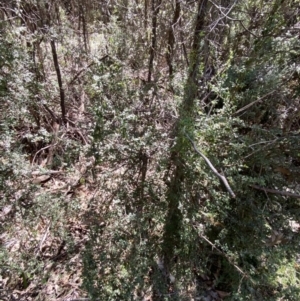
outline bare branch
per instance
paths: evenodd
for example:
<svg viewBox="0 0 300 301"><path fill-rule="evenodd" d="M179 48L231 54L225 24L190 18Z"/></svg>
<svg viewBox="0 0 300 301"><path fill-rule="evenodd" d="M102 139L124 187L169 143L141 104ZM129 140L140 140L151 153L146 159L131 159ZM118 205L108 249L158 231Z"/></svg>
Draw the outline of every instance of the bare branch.
<svg viewBox="0 0 300 301"><path fill-rule="evenodd" d="M233 114L235 116L240 113L246 110L251 107L255 104L260 102L275 92L278 91L279 88L283 86L290 80L291 76L289 78L279 84L276 89L273 90L267 93L261 97L248 104L237 111Z"/></svg>
<svg viewBox="0 0 300 301"><path fill-rule="evenodd" d="M252 186L252 188L266 192L273 193L271 194L276 194L280 195L285 196L296 198L300 198L300 195L285 191L281 191L273 189L272 189L261 187L257 185L250 185L251 188Z"/></svg>
<svg viewBox="0 0 300 301"><path fill-rule="evenodd" d="M255 104L260 102L261 101L265 98L277 91L277 89L275 89L270 92L269 92L256 100L248 104L240 109L233 114L236 115L246 110L251 107Z"/></svg>
<svg viewBox="0 0 300 301"><path fill-rule="evenodd" d="M73 299L69 300L65 299L65 301L92 301L92 299L88 298L81 298L77 299ZM96 301L100 301L100 299L96 299Z"/></svg>
<svg viewBox="0 0 300 301"><path fill-rule="evenodd" d="M213 23L215 23L211 31L215 28L220 21L225 18L231 21L235 21L240 22L243 28L248 32L254 36L258 38L258 36L245 27L242 20L238 19L232 18L228 16L229 14L236 4L236 0L234 3L228 10L227 13L224 13L221 6L219 6L212 1L210 0L210 1L220 12L220 13L224 16L218 19L218 20Z"/></svg>
<svg viewBox="0 0 300 301"><path fill-rule="evenodd" d="M232 198L236 198L236 196L234 192L232 190L225 176L221 175L216 169L211 162L203 153L198 150L193 140L188 136L186 132L185 131L185 135L189 140L191 142L194 149L205 161L210 168L217 177L222 181L225 186L227 190L230 194Z"/></svg>
<svg viewBox="0 0 300 301"><path fill-rule="evenodd" d="M68 82L68 85L70 85L74 83L84 71L88 70L88 69L97 62L93 61L85 67L78 71L76 75ZM99 62L104 60L110 56L108 55L104 55L102 58L98 59Z"/></svg>
<svg viewBox="0 0 300 301"><path fill-rule="evenodd" d="M52 146L52 144L42 148L36 152L32 160L32 163L31 164L33 165L37 155L41 152L51 147L53 147L57 145L57 143L53 144Z"/></svg>
<svg viewBox="0 0 300 301"><path fill-rule="evenodd" d="M73 84L78 77L85 71L94 64L95 64L95 62L91 62L90 64L78 71L78 73L72 78L74 79L72 79L68 82L68 86L69 85ZM104 56L107 57L107 56L108 55Z"/></svg>
<svg viewBox="0 0 300 301"><path fill-rule="evenodd" d="M229 7L227 11L225 14L222 10L222 7L217 5L210 0L211 3L220 11L223 16L224 17L217 18L219 19L215 21L211 29L210 30L211 33L214 29L219 23L219 22L225 18L232 20L229 16L228 16L236 4L236 1L234 2L230 8Z"/></svg>
<svg viewBox="0 0 300 301"><path fill-rule="evenodd" d="M50 175L53 174L59 174L64 172L61 170L47 170L43 171L35 170L37 171L32 171L31 174L33 176Z"/></svg>
<svg viewBox="0 0 300 301"><path fill-rule="evenodd" d="M227 254L218 248L214 243L210 241L207 237L200 233L197 234L210 245L220 254L224 256L230 264L234 266L239 273L243 275L243 277L249 278L248 277L248 275L238 266L229 258ZM198 232L197 230L198 230L196 226L194 225L193 224L194 229Z"/></svg>
<svg viewBox="0 0 300 301"><path fill-rule="evenodd" d="M55 121L57 123L59 123L59 118L57 117L56 116L52 110L44 103L43 104L43 105L46 110L50 115L54 122Z"/></svg>

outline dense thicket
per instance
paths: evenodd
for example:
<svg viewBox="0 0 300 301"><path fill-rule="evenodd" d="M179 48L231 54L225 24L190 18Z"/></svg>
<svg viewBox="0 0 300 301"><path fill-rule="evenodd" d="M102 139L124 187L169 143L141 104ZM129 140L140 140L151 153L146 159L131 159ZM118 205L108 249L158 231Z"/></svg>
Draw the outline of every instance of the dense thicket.
<svg viewBox="0 0 300 301"><path fill-rule="evenodd" d="M300 116L300 0L240 1L223 0L173 1L152 0L138 1L73 1L21 0L0 2L0 91L1 111L0 174L1 202L0 297L6 300L71 300L83 297L94 300L300 300L299 280Z"/></svg>

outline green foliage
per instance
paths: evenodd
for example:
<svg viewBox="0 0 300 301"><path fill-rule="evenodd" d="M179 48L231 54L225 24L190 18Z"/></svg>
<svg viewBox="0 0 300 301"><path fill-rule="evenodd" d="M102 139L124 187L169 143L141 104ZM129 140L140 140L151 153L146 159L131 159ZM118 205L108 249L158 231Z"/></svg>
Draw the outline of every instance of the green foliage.
<svg viewBox="0 0 300 301"><path fill-rule="evenodd" d="M228 295L223 300L299 300L299 170L299 96L299 16L298 1L266 1L249 0L244 2L224 1L220 7L211 2L180 3L180 21L172 24L173 6L168 2L153 1L153 7L128 1L108 5L94 1L62 3L56 2L46 8L35 1L24 1L1 7L0 42L0 172L1 238L4 242L0 254L1 276L8 288L26 291L50 283L54 272L52 267L73 266L72 252L82 252L82 287L92 300L217 300L218 294ZM62 123L60 105L61 97L49 44L49 39L55 39L65 95L67 121ZM170 51L169 33L175 34L171 58L164 55ZM236 197L231 195L221 176L226 178ZM172 76L168 76L169 60L174 68ZM159 15L154 18L155 4L160 7ZM78 244L73 241L76 235L81 236ZM148 57L154 53L153 67ZM149 68L153 77L148 81ZM35 177L36 172L46 178ZM42 292L36 299L43 299Z"/></svg>
<svg viewBox="0 0 300 301"><path fill-rule="evenodd" d="M294 38L287 39L263 37L253 41L248 57L235 59L233 56L224 64L225 68L209 87L223 101L223 107L207 116L200 112L196 120L183 109L176 127L177 133L171 152L177 158L168 157L168 151L161 143L159 133L141 122L133 107L139 107L140 99L145 97L142 91L131 86L131 82L118 67L116 62L108 67L103 64L93 71L94 81L92 94L99 100L101 105L97 112L98 121L94 135L95 139L94 151L98 153L98 163L108 163L126 166L116 187L111 190L104 184L105 190L113 193L112 202L105 216L106 225L94 230L84 257L86 261L85 276L85 286L93 297L111 300L133 298L138 299L142 291L147 291L152 283L154 295L159 293L171 300L187 298L186 288L197 274L212 273L217 262L221 270L215 287L221 290L231 290L233 300L296 298L299 293L296 288L298 281L296 274L287 275L283 268L295 264L298 252L295 234L288 221L298 220L298 210L290 211L290 207L297 208L297 203L292 199L276 195L268 195L251 187L251 185L284 188L287 182L283 174L276 174L277 166L282 164L292 170L291 159L297 153L294 135L284 135L282 125L286 118L279 113L289 109L289 105L283 101L283 97L292 97L295 88L285 82L292 83L289 75L295 73L298 67L290 65L296 46ZM153 153L153 149L161 154L159 166L155 174L147 175L147 180L140 183L139 176L134 180L137 173L142 174L142 169L136 169L130 164L139 162L137 155L142 148L148 154ZM191 135L201 151L207 156L219 172L223 172L237 195L237 199L231 199L227 191L201 157L197 156L185 136L184 130ZM170 274L176 275L177 296L168 296L171 285L164 277L154 259L162 255L166 250L176 262L165 262ZM260 98L265 97L249 110L243 107ZM168 160L176 160L172 172L168 168ZM270 30L275 31L271 18L266 25ZM275 237L279 232L285 237L284 242ZM240 116L233 113L240 109L246 112ZM193 95L187 84L186 95ZM210 250L211 244L217 249L216 254ZM161 231L151 233L153 228ZM167 174L167 181L161 182ZM137 135L136 128L141 128Z"/></svg>

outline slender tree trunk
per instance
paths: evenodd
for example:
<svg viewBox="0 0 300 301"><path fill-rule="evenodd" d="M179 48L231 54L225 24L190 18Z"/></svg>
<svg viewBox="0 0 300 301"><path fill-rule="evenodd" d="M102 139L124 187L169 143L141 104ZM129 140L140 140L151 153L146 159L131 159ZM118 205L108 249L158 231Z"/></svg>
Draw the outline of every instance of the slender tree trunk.
<svg viewBox="0 0 300 301"><path fill-rule="evenodd" d="M201 42L203 38L200 33L204 30L205 21L205 17L208 0L199 0L196 21L193 42L190 57L189 64L190 62L189 68L189 72L187 82L185 86L185 91L182 112L182 114L188 115L192 113L194 106L194 100L196 99L198 91L198 86L197 81L199 74L199 69L200 61L202 57L200 54Z"/></svg>
<svg viewBox="0 0 300 301"><path fill-rule="evenodd" d="M85 13L83 6L84 5L80 5L79 10L79 23L81 20L82 26L82 31L84 44L84 48L86 53L88 52L88 34L86 26Z"/></svg>
<svg viewBox="0 0 300 301"><path fill-rule="evenodd" d="M150 54L148 72L148 77L147 81L150 82L151 82L152 75L153 71L153 66L156 49L157 37L157 17L159 13L161 2L161 0L158 0L156 4L156 0L152 0L152 8L151 6L152 14L152 37L151 41Z"/></svg>
<svg viewBox="0 0 300 301"><path fill-rule="evenodd" d="M182 194L183 190L182 186L185 180L186 170L185 155L189 148L189 142L185 143L186 139L183 132L183 124L192 127L194 122L194 102L197 96L197 83L199 66L201 59L201 39L203 39L203 35L201 35L204 29L208 0L199 0L198 10L197 13L192 50L190 57L190 67L188 77L186 84L183 103L180 109L180 116L177 123L174 128L173 137L176 142L172 148L170 158L170 165L173 171L167 193L168 210L165 223L162 247L162 256L164 261L164 265L167 273L172 269L172 265L174 265L174 259L177 249L182 248L181 243L180 234L182 226L182 214L179 208L179 205L183 198Z"/></svg>
<svg viewBox="0 0 300 301"><path fill-rule="evenodd" d="M176 4L174 13L173 20L170 26L168 34L168 39L167 48L166 59L169 69L169 74L170 78L172 77L173 73L173 66L172 64L174 52L175 35L174 33L175 27L178 21L179 21L181 8L180 4L180 0L176 0Z"/></svg>
<svg viewBox="0 0 300 301"><path fill-rule="evenodd" d="M55 68L57 76L60 94L60 104L61 108L62 118L63 123L66 123L66 115L65 100L65 96L62 81L61 73L59 65L58 60L55 42L56 41L52 40L50 42L51 46L52 54Z"/></svg>
<svg viewBox="0 0 300 301"><path fill-rule="evenodd" d="M144 28L145 32L147 30L148 22L148 3L149 5L148 1L150 0L144 0Z"/></svg>
<svg viewBox="0 0 300 301"><path fill-rule="evenodd" d="M32 66L30 70L34 75L34 81L30 87L31 97L30 95L31 100L28 105L28 109L35 121L38 128L40 128L41 124L40 121L41 119L39 107L38 107L36 95L40 94L39 93L38 89L38 85L41 80L40 71L38 67L38 64L36 60L36 55L38 44L38 42L27 42L27 46L29 57L31 58L32 62Z"/></svg>

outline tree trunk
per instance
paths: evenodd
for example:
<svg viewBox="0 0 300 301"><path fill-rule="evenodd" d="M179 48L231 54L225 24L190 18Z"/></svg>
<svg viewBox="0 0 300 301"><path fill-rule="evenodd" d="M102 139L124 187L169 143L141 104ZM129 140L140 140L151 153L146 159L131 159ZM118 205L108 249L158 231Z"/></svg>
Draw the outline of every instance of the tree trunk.
<svg viewBox="0 0 300 301"><path fill-rule="evenodd" d="M168 204L168 210L165 223L162 247L162 256L167 273L171 271L174 264L174 261L176 250L181 248L180 234L182 226L182 214L179 208L179 204L183 199L182 193L184 190L182 186L185 180L186 170L185 155L190 147L183 133L183 125L193 126L194 120L194 101L197 95L197 83L199 66L201 58L201 41L202 37L201 33L204 29L206 9L208 0L199 0L198 10L196 20L193 44L190 61L190 68L188 77L185 88L184 100L180 110L180 116L176 125L175 124L173 135L176 142L171 151L170 160L170 167L173 171L168 190L166 195Z"/></svg>
<svg viewBox="0 0 300 301"><path fill-rule="evenodd" d="M152 37L151 41L150 54L148 72L148 77L147 81L150 82L151 82L152 75L153 71L153 66L156 49L157 37L157 17L159 13L161 2L161 0L158 0L156 4L156 0L152 0Z"/></svg>
<svg viewBox="0 0 300 301"><path fill-rule="evenodd" d="M175 38L174 29L175 31L175 26L179 20L180 16L181 7L180 5L180 1L178 0L176 0L176 4L174 13L173 20L170 26L168 34L168 38L167 49L166 58L169 69L169 74L170 78L172 77L173 73L173 64L172 66L174 48Z"/></svg>
<svg viewBox="0 0 300 301"><path fill-rule="evenodd" d="M66 117L65 100L65 96L63 87L61 74L59 65L58 60L56 48L54 39L53 41L52 39L50 43L51 45L51 47L54 64L57 76L60 94L60 102L62 117L62 122L65 123L66 123Z"/></svg>

